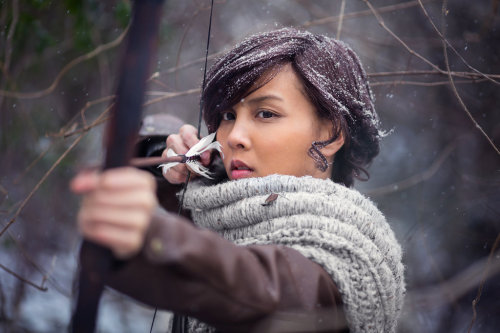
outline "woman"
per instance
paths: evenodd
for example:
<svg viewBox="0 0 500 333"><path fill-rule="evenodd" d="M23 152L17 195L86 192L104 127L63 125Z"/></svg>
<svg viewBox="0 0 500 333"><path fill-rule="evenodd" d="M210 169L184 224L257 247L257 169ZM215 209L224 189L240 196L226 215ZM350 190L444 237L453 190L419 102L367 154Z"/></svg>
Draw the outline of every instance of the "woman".
<svg viewBox="0 0 500 333"><path fill-rule="evenodd" d="M310 332L314 331L393 332L403 302L404 280L400 247L383 216L368 199L351 189L354 179L366 178L365 166L378 154L380 130L366 76L355 53L343 43L329 38L287 28L247 38L215 63L210 70L202 98L205 119L209 132L217 132L217 140L222 146L223 158L205 153L200 162L211 166L215 179L209 182L196 179L188 185L183 202L196 226L186 219L156 208L155 183L149 174L130 168L78 175L72 183L73 192L84 194L78 225L86 238L109 247L123 262L111 275L108 285L151 305L189 316L189 331ZM184 126L177 135L167 138L167 148L181 155L199 141L194 127ZM163 174L170 184L180 184L186 180L186 165L177 165Z"/></svg>

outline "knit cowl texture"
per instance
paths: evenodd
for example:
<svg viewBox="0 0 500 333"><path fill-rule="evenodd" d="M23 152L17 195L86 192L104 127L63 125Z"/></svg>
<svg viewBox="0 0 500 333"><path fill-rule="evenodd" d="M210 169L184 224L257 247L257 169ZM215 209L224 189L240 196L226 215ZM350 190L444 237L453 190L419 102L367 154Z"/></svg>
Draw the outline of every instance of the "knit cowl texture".
<svg viewBox="0 0 500 333"><path fill-rule="evenodd" d="M351 332L395 332L398 317L402 307L405 290L402 250L385 218L372 202L357 191L331 181L310 177L299 177L279 175L272 175L267 177L242 179L209 186L196 182L190 183L184 197L184 207L190 210L195 225L215 231L225 238L239 245L274 244L292 248L319 265L330 275L341 293L345 315ZM197 332L212 331L205 324L190 319L190 331ZM276 200L266 203L266 199L273 193L278 195Z"/></svg>

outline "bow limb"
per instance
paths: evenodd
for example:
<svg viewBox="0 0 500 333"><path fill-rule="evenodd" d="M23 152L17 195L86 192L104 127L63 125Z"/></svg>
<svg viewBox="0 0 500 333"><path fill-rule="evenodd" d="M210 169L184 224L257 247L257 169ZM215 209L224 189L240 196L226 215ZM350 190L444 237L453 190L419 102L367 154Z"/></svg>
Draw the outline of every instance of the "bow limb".
<svg viewBox="0 0 500 333"><path fill-rule="evenodd" d="M105 141L106 153L104 169L126 166L132 156L141 120L141 113L144 97L144 92L153 57L156 51L160 19L164 0L135 0L133 6L133 16L125 52L122 60L115 102L107 126ZM105 283L107 273L110 269L113 261L113 257L110 250L88 241L84 240L80 253L80 266L78 292L75 309L72 320L71 332L94 332L99 302Z"/></svg>

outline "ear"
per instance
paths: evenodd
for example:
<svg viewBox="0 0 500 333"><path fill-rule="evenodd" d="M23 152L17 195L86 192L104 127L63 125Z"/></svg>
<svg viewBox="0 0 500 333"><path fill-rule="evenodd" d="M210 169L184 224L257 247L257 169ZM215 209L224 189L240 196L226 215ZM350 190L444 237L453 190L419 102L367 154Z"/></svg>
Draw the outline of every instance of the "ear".
<svg viewBox="0 0 500 333"><path fill-rule="evenodd" d="M342 132L341 132L336 140L322 148L321 151L327 158L332 157L341 149L344 144L344 137Z"/></svg>
<svg viewBox="0 0 500 333"><path fill-rule="evenodd" d="M340 131L338 138L324 147L320 149L321 153L329 160L341 149L344 144L344 136L342 131ZM324 124L323 124L321 129L322 137L327 138L322 141L328 140L328 139L333 137L333 130L331 126L331 124L326 123Z"/></svg>

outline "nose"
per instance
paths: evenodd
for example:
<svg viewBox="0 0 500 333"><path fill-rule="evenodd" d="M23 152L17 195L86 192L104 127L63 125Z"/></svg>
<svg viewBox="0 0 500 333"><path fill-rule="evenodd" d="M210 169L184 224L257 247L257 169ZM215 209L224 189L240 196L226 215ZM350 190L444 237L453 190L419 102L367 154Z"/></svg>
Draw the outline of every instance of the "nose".
<svg viewBox="0 0 500 333"><path fill-rule="evenodd" d="M247 123L243 117L237 117L229 133L227 140L228 146L232 149L241 149L245 150L250 148L251 142L249 132L249 127Z"/></svg>

